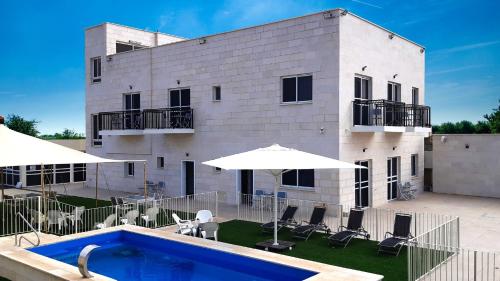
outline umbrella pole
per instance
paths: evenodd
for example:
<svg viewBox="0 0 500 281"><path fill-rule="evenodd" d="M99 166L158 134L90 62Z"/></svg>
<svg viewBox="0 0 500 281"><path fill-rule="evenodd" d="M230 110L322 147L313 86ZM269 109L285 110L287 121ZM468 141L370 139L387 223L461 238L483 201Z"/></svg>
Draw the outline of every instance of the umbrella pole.
<svg viewBox="0 0 500 281"><path fill-rule="evenodd" d="M279 175L275 175L274 197L274 240L273 245L279 245L278 240L278 227L277 223L278 219L278 214L277 210L278 206L278 197L277 195L279 187Z"/></svg>
<svg viewBox="0 0 500 281"><path fill-rule="evenodd" d="M96 186L95 191L95 197L96 209L98 206L98 171L99 163L96 163L96 176L95 185L96 183L95 188Z"/></svg>
<svg viewBox="0 0 500 281"><path fill-rule="evenodd" d="M4 198L4 187L3 172L3 167L0 167L0 183L2 187L1 191L1 195L2 197L1 199L3 202Z"/></svg>
<svg viewBox="0 0 500 281"><path fill-rule="evenodd" d="M43 208L44 226L46 231L48 230L47 221L47 206L45 190L44 170L44 165L42 163L40 172L41 180L42 199Z"/></svg>

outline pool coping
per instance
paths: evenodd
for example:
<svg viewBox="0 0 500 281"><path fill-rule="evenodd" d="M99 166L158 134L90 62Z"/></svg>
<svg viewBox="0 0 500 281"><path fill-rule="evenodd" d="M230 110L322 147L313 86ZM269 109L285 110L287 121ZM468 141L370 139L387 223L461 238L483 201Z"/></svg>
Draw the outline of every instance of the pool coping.
<svg viewBox="0 0 500 281"><path fill-rule="evenodd" d="M317 272L319 273L305 280L309 281L321 281L325 280L336 281L378 281L383 279L383 276L379 275L307 260L264 251L246 247L173 233L169 231L157 229L151 229L138 226L128 225L122 225L100 230L96 230L49 239L50 241L39 244L45 245L82 238L90 236L124 230L130 232L179 242L243 256L276 264ZM85 280L110 281L114 279L95 273L93 278L83 278L79 272L77 267L43 256L19 247L11 247L0 250L0 273L14 281L21 280ZM30 272L35 275L32 279L24 274ZM20 278L16 277L20 275L24 275Z"/></svg>

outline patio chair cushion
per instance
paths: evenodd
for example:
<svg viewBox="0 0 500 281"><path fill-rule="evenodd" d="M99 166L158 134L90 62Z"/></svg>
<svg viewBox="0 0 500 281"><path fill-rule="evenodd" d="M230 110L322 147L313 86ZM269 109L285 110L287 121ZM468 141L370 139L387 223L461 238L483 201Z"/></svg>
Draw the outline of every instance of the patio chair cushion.
<svg viewBox="0 0 500 281"><path fill-rule="evenodd" d="M298 226L291 231L297 234L306 234L310 232L315 230L317 226L315 225L300 225L302 226Z"/></svg>
<svg viewBox="0 0 500 281"><path fill-rule="evenodd" d="M328 239L333 242L339 242L341 243L353 236L357 235L357 233L353 231L348 230L344 230L336 233L330 236Z"/></svg>

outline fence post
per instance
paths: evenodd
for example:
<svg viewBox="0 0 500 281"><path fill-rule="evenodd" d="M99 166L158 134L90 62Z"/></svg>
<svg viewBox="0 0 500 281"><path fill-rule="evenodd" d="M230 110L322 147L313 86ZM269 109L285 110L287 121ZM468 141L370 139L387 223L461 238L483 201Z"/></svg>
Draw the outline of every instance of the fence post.
<svg viewBox="0 0 500 281"><path fill-rule="evenodd" d="M219 200L218 196L219 192L217 190L215 193L215 216L218 217L218 198Z"/></svg>
<svg viewBox="0 0 500 281"><path fill-rule="evenodd" d="M474 256L473 254L474 259L473 268L473 280L476 281L477 279L477 252L478 251L474 250Z"/></svg>
<svg viewBox="0 0 500 281"><path fill-rule="evenodd" d="M43 213L41 211L41 196L38 196L38 208L37 206L38 210L38 231L40 234L41 230L42 219Z"/></svg>
<svg viewBox="0 0 500 281"><path fill-rule="evenodd" d="M457 224L456 222L457 230L457 248L460 248L460 222L459 217L456 218Z"/></svg>

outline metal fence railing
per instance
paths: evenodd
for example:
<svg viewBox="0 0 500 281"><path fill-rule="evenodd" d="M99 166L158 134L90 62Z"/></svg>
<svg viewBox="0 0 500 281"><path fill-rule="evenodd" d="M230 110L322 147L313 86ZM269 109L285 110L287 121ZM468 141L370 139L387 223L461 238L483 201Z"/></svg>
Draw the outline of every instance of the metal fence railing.
<svg viewBox="0 0 500 281"><path fill-rule="evenodd" d="M0 236L5 236L30 232L31 228L15 214L19 211L37 231L61 236L76 233L123 224L133 224L151 228L164 227L175 223L171 214L176 213L180 218L194 220L197 212L201 210L210 210L216 217L218 213L218 192L209 192L180 197L158 199L120 205L86 209L81 206L75 206L60 202L56 199L42 199L40 196L20 199L11 199L0 202Z"/></svg>

